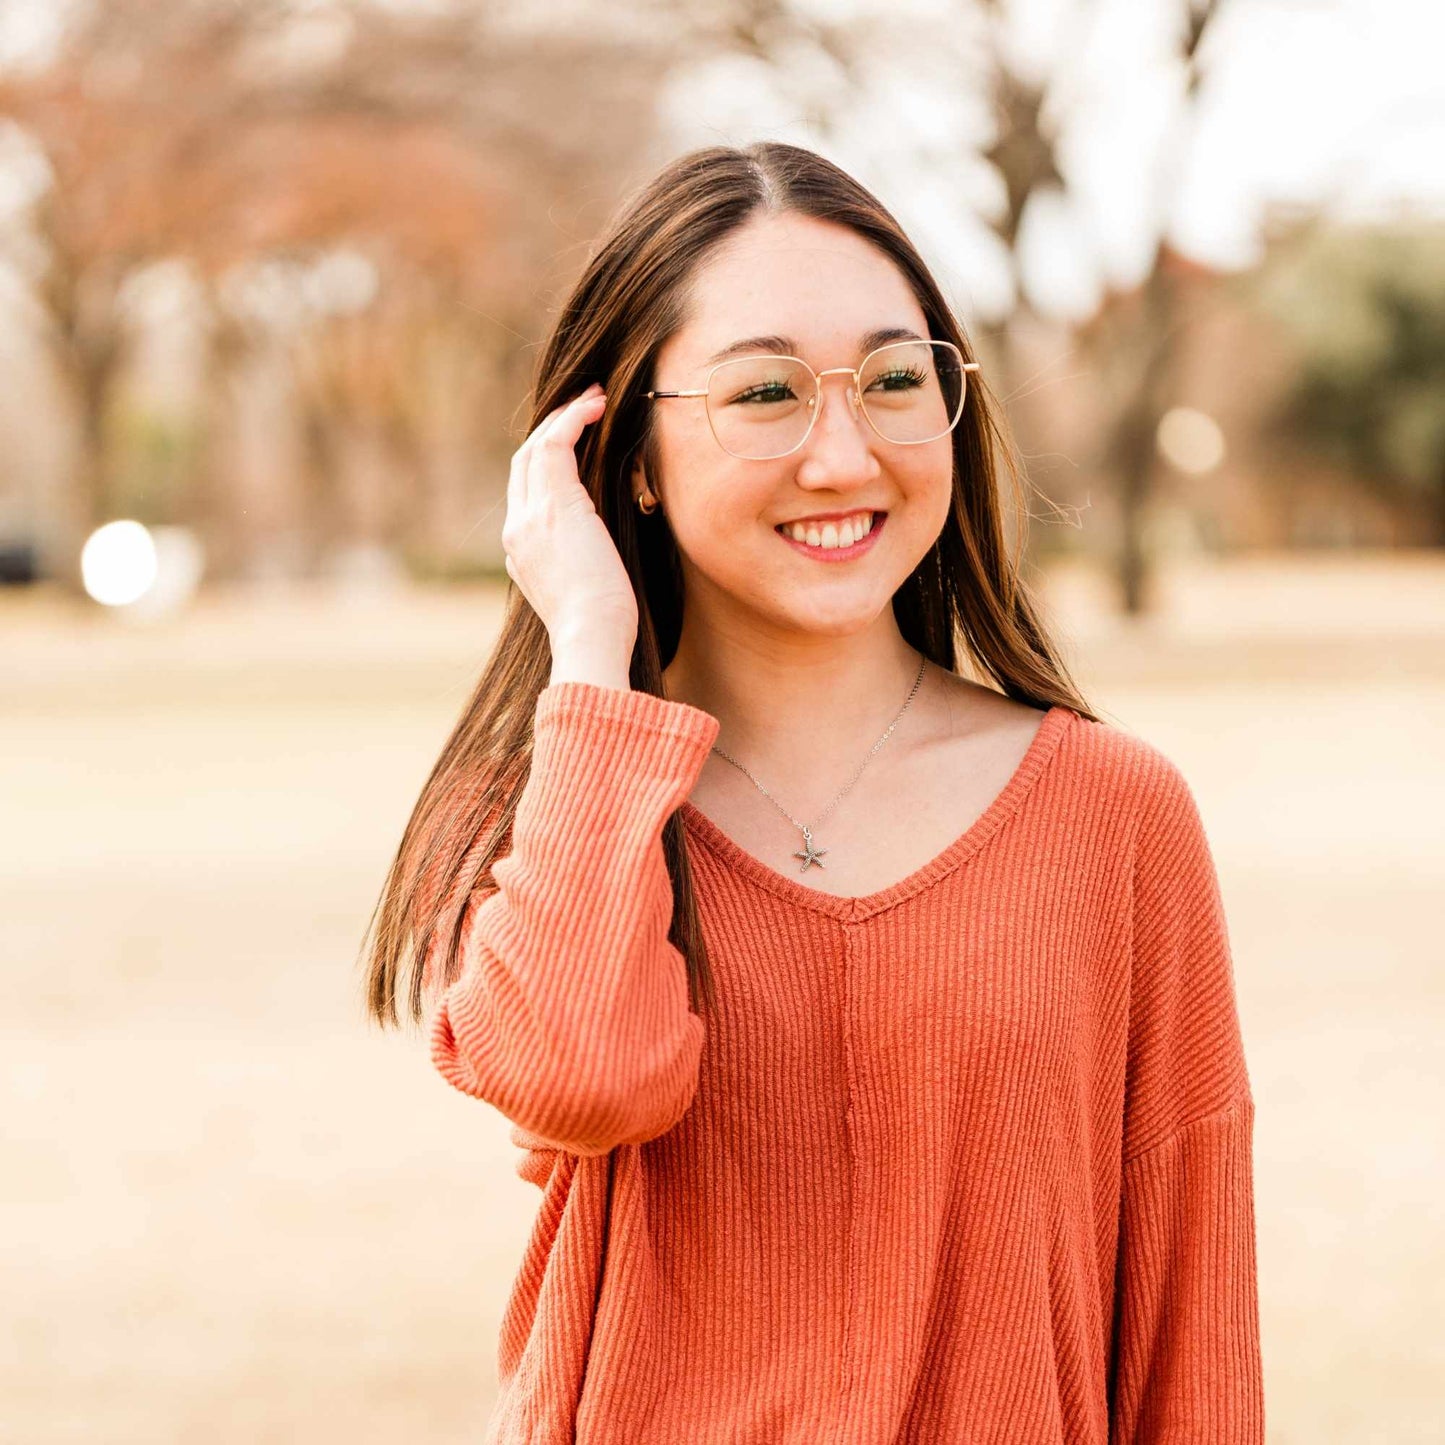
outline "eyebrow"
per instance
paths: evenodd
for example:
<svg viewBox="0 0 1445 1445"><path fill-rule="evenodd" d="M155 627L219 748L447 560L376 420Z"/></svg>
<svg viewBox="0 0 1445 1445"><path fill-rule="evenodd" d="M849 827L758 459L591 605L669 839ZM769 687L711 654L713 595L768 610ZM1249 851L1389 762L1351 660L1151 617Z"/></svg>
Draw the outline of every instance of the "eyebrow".
<svg viewBox="0 0 1445 1445"><path fill-rule="evenodd" d="M792 338L776 335L764 335L735 341L709 356L702 365L710 367L721 361L738 355L756 352L799 355L799 344ZM889 342L907 340L927 340L905 326L876 329L865 334L859 339L858 352L860 357Z"/></svg>

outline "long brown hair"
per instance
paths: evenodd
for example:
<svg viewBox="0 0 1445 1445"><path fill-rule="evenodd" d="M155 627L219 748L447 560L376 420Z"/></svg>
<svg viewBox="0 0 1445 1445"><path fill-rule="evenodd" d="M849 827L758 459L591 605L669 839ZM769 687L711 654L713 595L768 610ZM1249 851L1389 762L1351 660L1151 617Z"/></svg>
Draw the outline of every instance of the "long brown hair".
<svg viewBox="0 0 1445 1445"><path fill-rule="evenodd" d="M631 688L665 697L662 677L680 637L683 601L677 552L664 509L645 516L632 503L629 478L637 449L655 487L658 474L650 409L643 399L660 346L683 324L689 286L703 261L730 234L759 214L791 211L850 227L891 258L909 282L927 318L931 338L952 341L971 359L970 343L926 266L891 214L855 179L811 150L765 141L744 147L700 148L673 161L617 211L556 320L538 367L528 434L551 411L597 381L610 400L603 418L585 431L578 449L578 474L631 575L640 608L630 672ZM549 680L551 657L545 625L513 586L498 641L412 812L363 942L367 1013L383 1025L397 1022L398 980L407 966L411 1018L423 1019L426 996L457 977L467 900L487 884L490 865L506 850L518 799L529 773L535 702ZM909 644L951 672L964 662L1010 697L1040 707L1063 704L1093 719L1046 633L1014 557L1005 544L998 483L1006 476L1014 485L1020 534L1028 516L1021 497L1022 471L1000 406L983 380L973 382L963 417L953 431L953 506L934 547L891 599L899 629ZM675 899L669 939L686 960L691 1004L697 1012L713 1004L713 982L697 910L681 815L675 812L664 825L663 844Z"/></svg>

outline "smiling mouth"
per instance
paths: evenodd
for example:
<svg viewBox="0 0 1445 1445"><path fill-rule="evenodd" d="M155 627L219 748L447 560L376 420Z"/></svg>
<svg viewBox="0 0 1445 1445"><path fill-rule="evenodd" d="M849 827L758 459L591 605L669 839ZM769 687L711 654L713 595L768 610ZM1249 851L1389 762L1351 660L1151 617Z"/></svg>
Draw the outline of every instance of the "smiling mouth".
<svg viewBox="0 0 1445 1445"><path fill-rule="evenodd" d="M823 545L823 524L807 523L807 530L817 537L816 541L801 540L794 536L788 524L778 524L774 529L784 540L799 550L822 560L844 559L861 553L870 547L881 529L888 514L881 511L871 513L871 524L868 530L854 538L846 545Z"/></svg>

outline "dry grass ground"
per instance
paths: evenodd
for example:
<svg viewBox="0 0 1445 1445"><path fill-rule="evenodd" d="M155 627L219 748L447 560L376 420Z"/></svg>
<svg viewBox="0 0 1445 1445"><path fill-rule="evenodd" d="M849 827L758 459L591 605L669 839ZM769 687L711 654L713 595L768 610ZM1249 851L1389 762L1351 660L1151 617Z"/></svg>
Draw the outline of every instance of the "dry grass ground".
<svg viewBox="0 0 1445 1445"><path fill-rule="evenodd" d="M497 594L481 590L372 599L212 596L181 620L141 630L37 596L0 597L4 701L0 708L0 945L8 1004L1 1022L0 1439L19 1444L464 1441L478 1439L494 1388L496 1326L538 1194L515 1175L504 1120L433 1075L418 1035L383 1035L362 1023L353 958L409 804L485 657L497 618ZM1160 616L1135 629L1112 620L1088 576L1056 573L1047 594L1076 669L1094 705L1175 757L1198 795L1224 883L1254 1092L1260 1263L1271 1445L1413 1445L1445 1438L1445 1208L1445 943L1445 558L1243 563L1168 577Z"/></svg>

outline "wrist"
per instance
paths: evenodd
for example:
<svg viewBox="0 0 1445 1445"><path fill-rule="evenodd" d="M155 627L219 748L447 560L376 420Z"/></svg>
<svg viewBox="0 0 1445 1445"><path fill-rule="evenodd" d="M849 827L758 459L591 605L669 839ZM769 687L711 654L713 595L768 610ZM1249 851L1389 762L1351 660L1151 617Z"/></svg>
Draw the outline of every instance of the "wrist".
<svg viewBox="0 0 1445 1445"><path fill-rule="evenodd" d="M633 644L616 633L581 627L564 629L553 641L551 670L549 685L564 681L578 681L630 691L630 667Z"/></svg>

